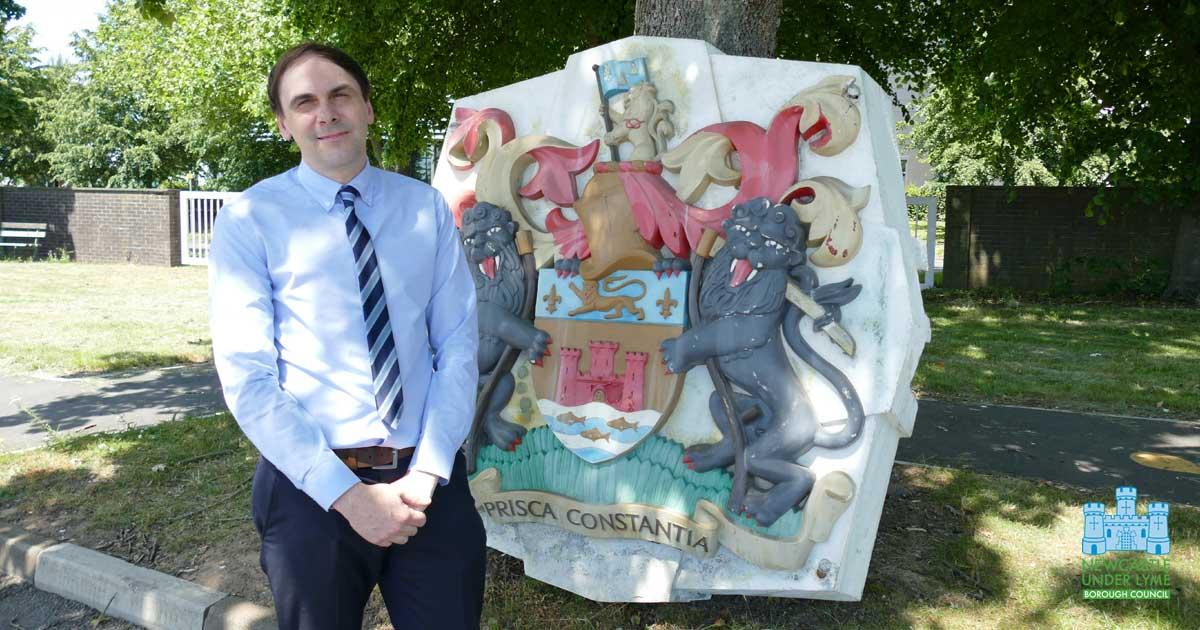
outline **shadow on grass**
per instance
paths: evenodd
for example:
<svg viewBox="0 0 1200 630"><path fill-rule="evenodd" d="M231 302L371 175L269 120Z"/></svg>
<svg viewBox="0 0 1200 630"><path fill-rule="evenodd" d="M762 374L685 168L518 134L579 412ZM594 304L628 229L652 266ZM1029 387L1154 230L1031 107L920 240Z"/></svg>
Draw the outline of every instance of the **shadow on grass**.
<svg viewBox="0 0 1200 630"><path fill-rule="evenodd" d="M930 492L913 488L894 475L892 488L886 500L862 601L853 603L766 597L716 596L706 601L666 604L595 604L524 577L520 561L493 553L489 564L491 572L485 604L485 618L500 627L560 627L564 628L623 627L688 628L716 626L765 628L833 627L841 625L876 628L908 627L914 624L914 611L939 606L1001 605L1008 599L1010 578L1000 553L981 541L976 530L980 513L997 510L998 498L970 497L975 506L970 512L954 507L965 499L957 494L978 491L979 486L953 479L944 491L955 501L935 500ZM1027 497L1019 518L1047 522L1054 519L1054 503L1036 493ZM939 627L925 619L920 624L926 627ZM535 610L536 618L527 615Z"/></svg>
<svg viewBox="0 0 1200 630"><path fill-rule="evenodd" d="M1011 305L968 299L927 299L926 309L934 330L913 382L938 397L1007 400L1042 406L1063 406L1080 409L1099 409L1143 415L1194 418L1200 413L1200 389L1194 388L1192 363L1198 359L1200 312L1175 308L1137 308L1116 304L1101 304L1078 307L1015 303Z"/></svg>
<svg viewBox="0 0 1200 630"><path fill-rule="evenodd" d="M1112 499L1109 493L1082 493L1047 484L953 470L903 466L895 470L885 503L862 601L850 603L763 597L718 596L706 601L664 604L595 603L524 576L520 561L490 551L484 618L486 628L693 628L719 626L738 628L859 627L864 628L1070 626L1080 612L1090 621L1118 620L1120 625L1183 628L1196 612L1197 587L1193 570L1172 572L1172 586L1178 588L1172 602L1084 602L1078 576L1078 536L1072 519L1083 502ZM0 457L0 518L53 537L61 531L74 542L268 604L266 582L257 565L258 540L249 521L249 481L257 455L228 415L172 422L122 433L75 438L39 451ZM1179 562L1195 558L1200 514L1182 510L1172 514L1173 557ZM1044 560L1028 549L1043 549L1058 560ZM1044 585L1032 596L1025 588L1035 582Z"/></svg>
<svg viewBox="0 0 1200 630"><path fill-rule="evenodd" d="M210 356L199 351L192 353L151 352L137 351L122 351L100 355L96 369L75 373L69 376L95 375L105 373L139 369L149 369L205 362L210 360ZM191 345L201 346L210 345L199 342L187 342Z"/></svg>
<svg viewBox="0 0 1200 630"><path fill-rule="evenodd" d="M714 627L749 628L855 627L862 628L929 628L1067 626L1075 622L1072 607L1093 611L1092 622L1116 618L1128 626L1153 625L1169 628L1185 628L1195 609L1196 588L1193 579L1174 573L1177 597L1167 607L1150 602L1123 608L1121 602L1083 602L1076 561L1043 560L1034 553L1010 549L996 539L1014 535L1033 536L1054 550L1053 558L1072 557L1070 551L1053 546L1069 544L1076 551L1078 540L1063 519L1086 500L1104 500L1099 494L1093 496L1045 484L950 470L898 467L886 499L862 602L848 603L763 597L718 596L706 601L670 604L594 603L523 576L521 562L494 552L489 555L489 577L484 617L489 628L573 628L652 627L658 629ZM1194 555L1194 528L1177 540ZM1029 583L1043 585L1034 597L1027 593Z"/></svg>
<svg viewBox="0 0 1200 630"><path fill-rule="evenodd" d="M1199 614L1197 596L1200 592L1200 582L1185 576L1176 568L1169 571L1171 596L1170 600L1086 600L1082 599L1081 572L1077 565L1076 569L1056 568L1044 577L1052 586L1052 592L1041 604L1025 615L1023 621L1032 627L1048 623L1057 611L1076 606L1089 609L1106 619L1108 627L1143 627L1150 625L1167 628L1194 629Z"/></svg>
<svg viewBox="0 0 1200 630"><path fill-rule="evenodd" d="M1077 618L1071 607L1089 609L1108 624L1116 619L1118 627L1149 625L1172 628L1194 628L1198 591L1196 578L1171 570L1171 584L1174 591L1171 601L1100 601L1083 599L1078 548L1082 526L1081 505L1088 501L1111 502L1111 491L1077 492L1044 482L1024 481L1006 477L991 477L960 471L930 469L925 471L909 468L905 472L920 479L933 505L962 508L964 536L941 544L945 559L963 570L952 572L961 578L980 576L986 595L978 598L979 608L1017 606L1003 617L1008 623L1024 626L1061 625ZM1172 544L1177 562L1195 557L1197 512L1178 510L1173 513ZM1035 544L1033 551L1005 551L999 543L984 542L995 536L982 534L982 529L1003 530L1010 525L1045 532L1046 542ZM1036 585L1035 594L1015 593L1015 579ZM1016 574L994 564L999 559L1011 566L1029 565L1029 569ZM1071 558L1066 564L1032 557L1039 554ZM1069 526L1062 523L1064 518L1079 520Z"/></svg>
<svg viewBox="0 0 1200 630"><path fill-rule="evenodd" d="M64 539L145 566L196 581L212 588L261 600L267 585L257 565L258 538L250 521L250 481L258 455L227 413L204 418L191 418L123 431L53 440L46 448L15 454L0 455L0 520L53 538Z"/></svg>

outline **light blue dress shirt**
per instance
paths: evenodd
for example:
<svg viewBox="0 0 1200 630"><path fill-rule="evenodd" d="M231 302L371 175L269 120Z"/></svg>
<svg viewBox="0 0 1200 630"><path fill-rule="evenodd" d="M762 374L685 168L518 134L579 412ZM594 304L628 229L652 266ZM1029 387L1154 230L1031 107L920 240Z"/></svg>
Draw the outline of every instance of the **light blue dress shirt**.
<svg viewBox="0 0 1200 630"><path fill-rule="evenodd" d="M477 324L474 286L451 214L441 194L424 183L367 165L350 183L361 193L354 210L371 235L382 277L401 373L404 403L396 430L387 427L376 410L361 301L352 251L344 228L347 213L335 197L340 185L303 164L253 186L221 209L214 227L210 255L210 318L215 362L228 406L246 435L268 461L326 510L359 479L330 449L375 445L416 448L409 468L449 479L455 455L469 431L477 385Z"/></svg>

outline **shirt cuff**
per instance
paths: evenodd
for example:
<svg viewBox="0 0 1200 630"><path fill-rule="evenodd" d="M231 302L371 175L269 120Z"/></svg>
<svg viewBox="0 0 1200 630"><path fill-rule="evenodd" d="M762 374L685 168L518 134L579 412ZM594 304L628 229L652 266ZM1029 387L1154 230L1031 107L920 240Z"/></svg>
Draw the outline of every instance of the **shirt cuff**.
<svg viewBox="0 0 1200 630"><path fill-rule="evenodd" d="M438 448L431 444L418 445L409 466L409 470L415 470L438 476L438 485L442 486L447 484L452 472L455 455L458 449L450 448L448 456Z"/></svg>
<svg viewBox="0 0 1200 630"><path fill-rule="evenodd" d="M323 509L327 511L331 509L332 504L348 490L361 480L330 450L325 450L325 454L314 468L305 475L300 489L315 501Z"/></svg>

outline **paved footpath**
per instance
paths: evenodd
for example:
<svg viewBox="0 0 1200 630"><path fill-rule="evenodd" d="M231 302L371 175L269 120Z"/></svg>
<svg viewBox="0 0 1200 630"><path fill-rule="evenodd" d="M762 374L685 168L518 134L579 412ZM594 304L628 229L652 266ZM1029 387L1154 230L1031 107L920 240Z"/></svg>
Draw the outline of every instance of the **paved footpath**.
<svg viewBox="0 0 1200 630"><path fill-rule="evenodd" d="M1200 506L1200 422L1190 422L1091 414L984 404L964 405L921 399L912 438L900 441L897 456L899 460L1063 482L1076 486L1110 491L1121 485L1136 486L1141 494L1165 501ZM1177 463L1187 462L1195 472L1176 472L1139 464L1133 457L1139 453L1153 454L1136 456L1146 462L1174 458Z"/></svg>
<svg viewBox="0 0 1200 630"><path fill-rule="evenodd" d="M1131 456L1139 452L1173 456L1200 468L1200 422L1185 422L982 404L961 404L922 399L912 438L900 441L898 460L1057 481L1088 488L1111 489L1118 485L1134 485L1141 493L1171 502L1200 505L1200 474L1164 470L1139 464ZM68 435L109 430L155 423L175 417L216 412L225 409L212 363L137 372L76 378L46 378L0 375L0 452L39 447L49 436L47 426Z"/></svg>
<svg viewBox="0 0 1200 630"><path fill-rule="evenodd" d="M48 428L66 435L115 430L156 423L176 417L222 411L225 407L212 363L143 371L70 378L0 375L0 452L23 450L41 445L51 436Z"/></svg>

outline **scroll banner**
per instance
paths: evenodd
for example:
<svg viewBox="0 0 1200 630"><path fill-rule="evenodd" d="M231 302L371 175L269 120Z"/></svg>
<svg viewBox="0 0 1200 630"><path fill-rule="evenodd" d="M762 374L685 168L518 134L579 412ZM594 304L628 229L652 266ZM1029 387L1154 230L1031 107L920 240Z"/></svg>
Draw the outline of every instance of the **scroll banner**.
<svg viewBox="0 0 1200 630"><path fill-rule="evenodd" d="M500 491L500 471L490 468L479 473L469 484L477 510L498 523L543 523L592 538L640 539L670 546L698 557L712 557L721 545L751 563L764 568L794 570L803 567L814 545L827 539L834 523L850 504L855 492L853 480L843 472L833 472L818 479L807 503L800 533L796 537L776 538L755 533L729 520L719 506L704 500L697 502L694 518L660 507L634 503L597 505L584 503L561 495L537 491Z"/></svg>

